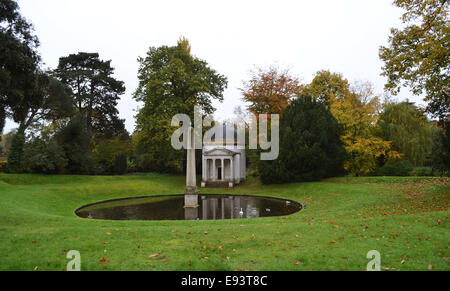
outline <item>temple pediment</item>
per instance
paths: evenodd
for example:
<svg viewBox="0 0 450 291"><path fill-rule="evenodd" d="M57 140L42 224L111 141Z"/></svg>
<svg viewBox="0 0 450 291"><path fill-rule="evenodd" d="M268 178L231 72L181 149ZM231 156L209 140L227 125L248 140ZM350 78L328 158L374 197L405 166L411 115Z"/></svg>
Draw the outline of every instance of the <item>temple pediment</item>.
<svg viewBox="0 0 450 291"><path fill-rule="evenodd" d="M208 156L233 156L237 154L237 153L227 149L213 149L209 151L206 151L204 154Z"/></svg>

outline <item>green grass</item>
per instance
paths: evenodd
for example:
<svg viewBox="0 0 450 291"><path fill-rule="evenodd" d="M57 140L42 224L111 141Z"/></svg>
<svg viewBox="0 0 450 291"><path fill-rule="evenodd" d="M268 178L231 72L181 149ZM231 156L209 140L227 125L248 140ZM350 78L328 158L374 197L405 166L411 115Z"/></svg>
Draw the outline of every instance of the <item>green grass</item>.
<svg viewBox="0 0 450 291"><path fill-rule="evenodd" d="M282 197L306 203L307 209L291 216L248 220L218 221L97 221L78 218L73 212L76 208L89 203L118 198L183 193L185 177L153 174L136 176L106 177L74 176L7 175L0 174L0 270L65 270L68 262L66 251L77 250L81 253L82 270L365 270L368 262L366 255L370 250L378 250L381 254L382 268L392 270L428 270L430 264L434 270L450 270L448 259L449 241L449 218L450 183L449 179L408 177L404 178L391 177L345 178L330 179L322 182L264 186L253 178L234 190L210 189L201 191L207 194L243 194Z"/></svg>

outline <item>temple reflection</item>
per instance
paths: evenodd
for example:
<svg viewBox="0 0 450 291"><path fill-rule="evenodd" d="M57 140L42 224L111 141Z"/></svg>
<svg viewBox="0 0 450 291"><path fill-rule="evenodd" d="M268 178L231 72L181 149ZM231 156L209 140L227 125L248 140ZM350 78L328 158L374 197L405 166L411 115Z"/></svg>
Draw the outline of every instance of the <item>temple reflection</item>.
<svg viewBox="0 0 450 291"><path fill-rule="evenodd" d="M293 201L274 198L252 196L216 195L211 194L209 195L178 195L158 196L110 200L85 206L75 211L79 217L91 219L118 220L206 220L237 219L267 217L289 215L300 211L303 207L301 204ZM189 202L187 205L198 205L198 207L186 207L186 200Z"/></svg>
<svg viewBox="0 0 450 291"><path fill-rule="evenodd" d="M199 197L199 208L185 208L185 220L209 220L228 219L251 218L256 218L260 217L259 204L256 200L235 196L225 196L214 198L204 195Z"/></svg>

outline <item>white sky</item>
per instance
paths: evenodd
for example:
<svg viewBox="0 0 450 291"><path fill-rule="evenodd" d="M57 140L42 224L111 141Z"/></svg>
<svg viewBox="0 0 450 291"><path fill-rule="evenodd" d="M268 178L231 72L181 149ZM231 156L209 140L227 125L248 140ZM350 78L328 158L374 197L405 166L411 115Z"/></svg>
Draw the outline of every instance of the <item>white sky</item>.
<svg viewBox="0 0 450 291"><path fill-rule="evenodd" d="M350 81L369 81L373 83L378 93L382 94L385 79L380 76L382 64L378 56L379 46L387 43L391 27L400 27L401 10L392 6L393 0L340 0L252 1L248 0L202 1L96 0L18 0L22 13L34 26L41 43L40 52L47 67L55 68L60 57L79 52L98 52L103 60L111 59L118 79L124 81L127 89L119 104L120 117L125 118L128 131L133 132L135 123L134 114L139 105L131 97L137 85L138 56L144 56L150 46L175 45L180 35L190 39L193 54L209 63L212 68L229 78L229 88L224 92L225 103L215 103L217 119L222 120L232 116L234 106L243 105L238 89L248 76L248 72L256 65L263 66L274 64L289 68L306 83L311 81L315 72L324 69L342 73ZM421 98L413 96L405 90L398 98L402 100L408 98L423 105ZM12 122L8 122L4 132L15 126Z"/></svg>

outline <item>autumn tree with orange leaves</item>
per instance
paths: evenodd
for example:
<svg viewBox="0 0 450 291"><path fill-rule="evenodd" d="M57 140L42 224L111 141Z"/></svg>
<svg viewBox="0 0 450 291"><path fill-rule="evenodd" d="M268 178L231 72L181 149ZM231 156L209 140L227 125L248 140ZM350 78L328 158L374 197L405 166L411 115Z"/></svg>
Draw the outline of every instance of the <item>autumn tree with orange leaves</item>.
<svg viewBox="0 0 450 291"><path fill-rule="evenodd" d="M290 104L292 100L296 98L302 86L298 78L290 74L289 70L285 69L282 70L275 66L271 66L267 68L263 68L259 67L250 72L250 77L248 81L244 81L243 86L240 90L244 96L243 100L248 103L248 110L255 115L264 114L282 114L283 110Z"/></svg>

